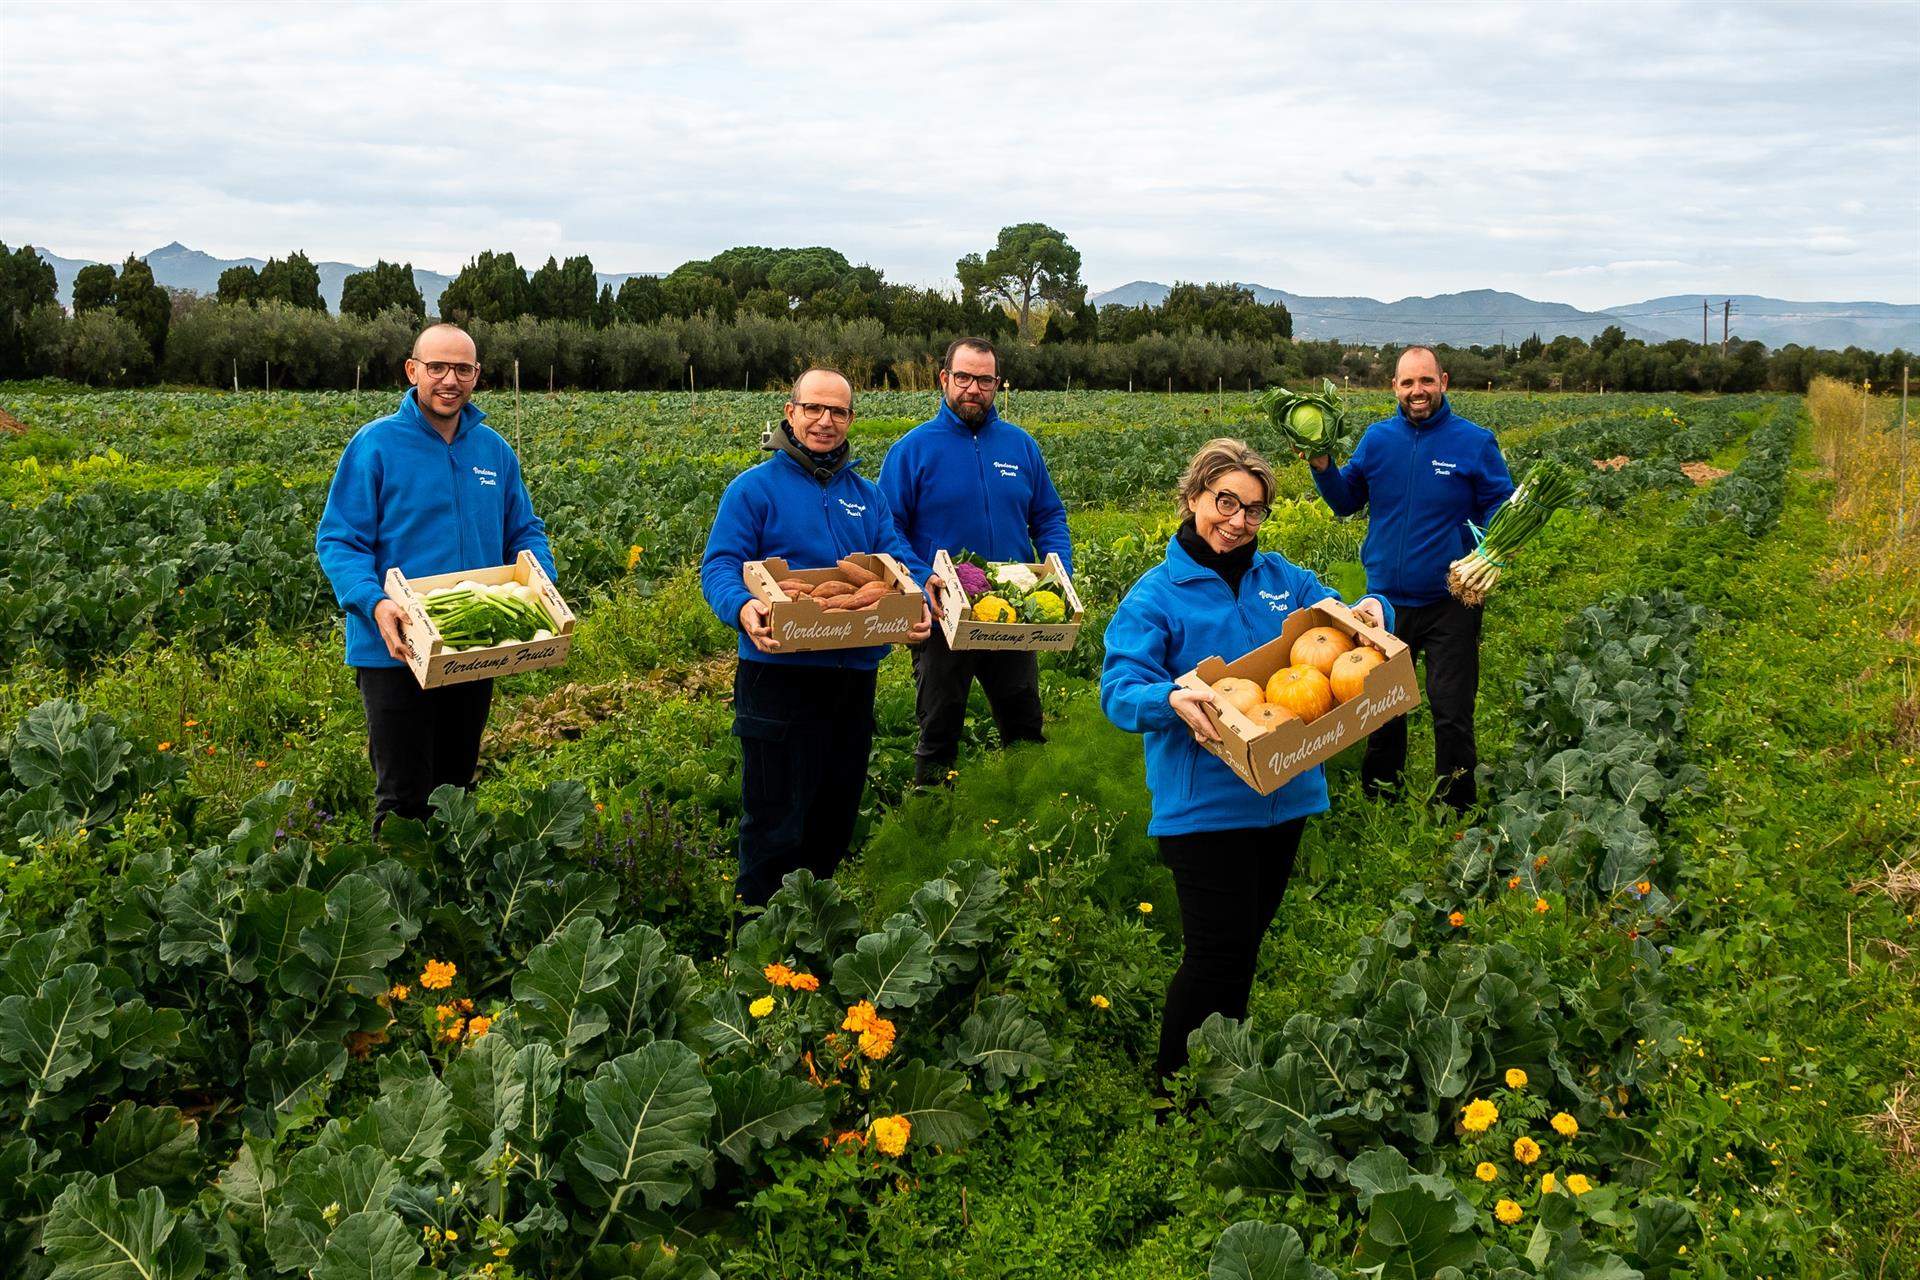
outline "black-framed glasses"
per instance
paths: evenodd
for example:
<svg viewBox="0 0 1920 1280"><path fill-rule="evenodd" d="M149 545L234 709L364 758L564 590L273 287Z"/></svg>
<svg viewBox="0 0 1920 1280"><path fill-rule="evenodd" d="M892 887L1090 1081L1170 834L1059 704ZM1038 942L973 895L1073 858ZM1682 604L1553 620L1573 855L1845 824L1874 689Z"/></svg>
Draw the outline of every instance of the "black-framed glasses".
<svg viewBox="0 0 1920 1280"><path fill-rule="evenodd" d="M451 374L460 382L471 382L477 378L482 367L475 363L435 361L417 361L431 379L439 379Z"/></svg>
<svg viewBox="0 0 1920 1280"><path fill-rule="evenodd" d="M818 419L824 416L837 425L850 423L854 413L850 407L823 404L811 402L790 402L806 419Z"/></svg>
<svg viewBox="0 0 1920 1280"><path fill-rule="evenodd" d="M990 392L995 390L1001 381L997 375L980 375L954 370L948 370L948 375L955 385L962 390L977 386L981 390Z"/></svg>
<svg viewBox="0 0 1920 1280"><path fill-rule="evenodd" d="M1237 513L1242 514L1247 525L1256 527L1263 523L1271 513L1271 505L1261 502L1245 503L1234 493L1224 490L1210 491L1216 511L1221 518L1229 519Z"/></svg>

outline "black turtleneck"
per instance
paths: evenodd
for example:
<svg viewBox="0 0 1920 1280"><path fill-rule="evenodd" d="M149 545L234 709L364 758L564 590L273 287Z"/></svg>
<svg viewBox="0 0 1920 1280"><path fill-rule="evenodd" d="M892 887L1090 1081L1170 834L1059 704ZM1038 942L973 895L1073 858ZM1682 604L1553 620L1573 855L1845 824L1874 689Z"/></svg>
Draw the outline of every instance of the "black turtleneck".
<svg viewBox="0 0 1920 1280"><path fill-rule="evenodd" d="M1218 574L1237 597L1241 581L1251 566L1257 550L1257 540L1252 539L1225 553L1214 550L1198 532L1193 518L1190 514L1180 527L1176 535L1179 544L1197 564Z"/></svg>

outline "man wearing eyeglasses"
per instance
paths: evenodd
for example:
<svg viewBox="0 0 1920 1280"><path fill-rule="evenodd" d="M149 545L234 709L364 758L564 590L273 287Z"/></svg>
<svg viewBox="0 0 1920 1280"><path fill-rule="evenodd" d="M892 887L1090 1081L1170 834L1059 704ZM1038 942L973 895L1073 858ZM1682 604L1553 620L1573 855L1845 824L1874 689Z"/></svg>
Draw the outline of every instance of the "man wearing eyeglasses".
<svg viewBox="0 0 1920 1280"><path fill-rule="evenodd" d="M1000 384L996 349L984 339L962 338L949 346L938 377L942 398L938 413L895 443L882 465L880 483L906 538L923 561L930 563L936 550L970 551L992 562L1034 562L1056 552L1071 577L1072 555L1066 513L1033 436L997 415L993 404ZM920 735L916 753L916 784L944 783L954 764L973 682L977 679L985 692L1003 744L1043 740L1037 654L1017 651L952 651L939 631L913 653ZM927 584L937 600L945 585L935 578Z"/></svg>
<svg viewBox="0 0 1920 1280"><path fill-rule="evenodd" d="M743 584L744 563L778 556L797 569L827 567L854 553L887 553L917 581L925 581L926 566L901 537L881 490L857 472L847 437L854 416L850 381L836 371L811 368L795 382L781 422L761 445L773 454L729 483L716 512L701 564L702 593L717 616L740 632L734 692L734 731L742 743L743 816L739 825L737 894L749 905L765 905L787 874L805 867L817 878L829 878L847 854L854 835L871 752L877 667L889 646L788 652L771 630L769 608ZM911 644L924 640L932 625L923 603L922 616L906 637Z"/></svg>
<svg viewBox="0 0 1920 1280"><path fill-rule="evenodd" d="M1395 634L1426 662L1427 698L1432 711L1439 797L1458 811L1472 806L1477 800L1474 720L1483 607L1466 605L1449 594L1448 566L1473 547L1472 524L1484 527L1515 487L1493 432L1454 413L1446 398L1448 378L1432 348L1406 347L1396 363L1393 384L1398 413L1369 426L1346 466L1334 467L1326 455L1309 458L1315 484L1334 514L1345 518L1367 507L1370 521L1362 553L1370 591L1383 595L1395 608ZM1361 779L1368 793L1397 790L1403 776L1408 743L1405 717L1389 721L1367 739Z"/></svg>
<svg viewBox="0 0 1920 1280"><path fill-rule="evenodd" d="M543 523L534 513L514 451L470 402L481 371L473 341L452 324L435 324L420 333L405 367L411 385L394 413L361 427L339 460L316 536L316 552L346 617L346 662L354 668L368 723L369 753L376 776L375 831L390 813L425 820L431 794L439 785L471 786L491 702L491 679L422 690L409 668L400 608L385 595L385 575L393 566L414 577L504 564L528 549L550 577L557 577Z"/></svg>

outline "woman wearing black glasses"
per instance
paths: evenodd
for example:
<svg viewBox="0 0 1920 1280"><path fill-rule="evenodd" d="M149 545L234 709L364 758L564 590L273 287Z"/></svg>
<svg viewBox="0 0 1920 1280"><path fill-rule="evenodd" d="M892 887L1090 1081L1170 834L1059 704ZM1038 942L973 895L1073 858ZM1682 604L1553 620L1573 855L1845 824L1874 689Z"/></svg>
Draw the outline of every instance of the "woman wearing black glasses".
<svg viewBox="0 0 1920 1280"><path fill-rule="evenodd" d="M1281 902L1307 818L1329 807L1324 771L1313 767L1269 795L1259 795L1199 743L1218 736L1200 708L1213 694L1177 688L1174 680L1210 655L1234 659L1279 636L1290 612L1339 595L1282 555L1257 549L1257 529L1269 513L1275 478L1268 462L1240 440L1210 440L1189 462L1180 487L1185 520L1169 544L1164 562L1140 578L1120 605L1106 632L1101 706L1116 726L1143 734L1152 813L1149 829L1175 879L1185 942L1181 964L1169 987L1156 1065L1157 1081L1186 1065L1188 1035L1212 1012L1244 1019L1261 941ZM1354 615L1373 626L1391 626L1391 607L1370 596L1355 605Z"/></svg>

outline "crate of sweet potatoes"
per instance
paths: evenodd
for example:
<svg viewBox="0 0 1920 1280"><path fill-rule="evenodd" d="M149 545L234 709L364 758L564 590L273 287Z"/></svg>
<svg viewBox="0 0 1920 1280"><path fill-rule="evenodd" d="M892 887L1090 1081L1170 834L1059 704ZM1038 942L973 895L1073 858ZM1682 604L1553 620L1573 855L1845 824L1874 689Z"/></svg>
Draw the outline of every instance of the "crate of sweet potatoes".
<svg viewBox="0 0 1920 1280"><path fill-rule="evenodd" d="M906 642L909 632L923 617L924 599L921 588L895 559L885 554L860 553L845 557L830 567L794 570L780 557L744 563L743 580L751 593L770 607L769 625L783 652L806 652Z"/></svg>

